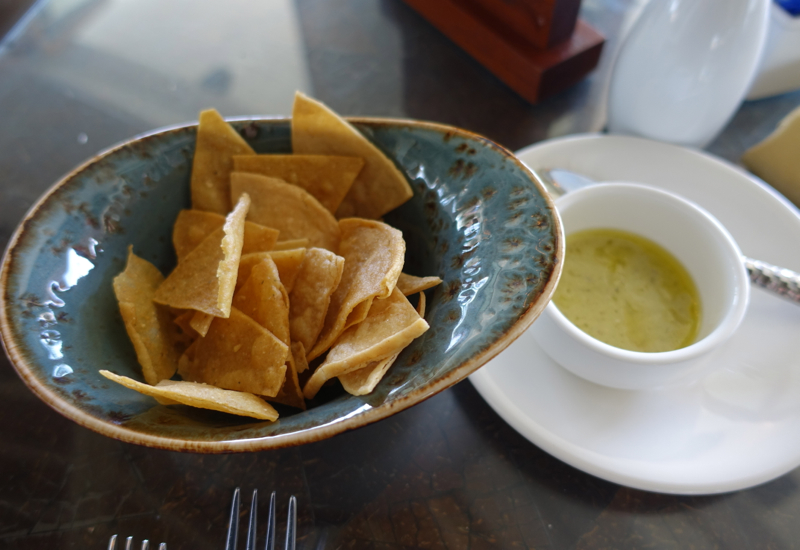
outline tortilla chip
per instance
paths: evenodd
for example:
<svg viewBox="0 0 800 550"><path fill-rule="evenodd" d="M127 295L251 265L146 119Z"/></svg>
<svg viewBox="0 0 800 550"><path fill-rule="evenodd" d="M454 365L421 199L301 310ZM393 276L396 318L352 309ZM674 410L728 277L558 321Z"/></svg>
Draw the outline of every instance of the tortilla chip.
<svg viewBox="0 0 800 550"><path fill-rule="evenodd" d="M297 368L298 360L305 361L305 353L301 345L298 347L294 342L290 348L290 352L286 363L287 369L284 383L277 395L268 399L271 401L294 407L302 410L306 410L306 406L298 376Z"/></svg>
<svg viewBox="0 0 800 550"><path fill-rule="evenodd" d="M357 369L361 366L388 358L398 353L414 339L430 328L399 290L395 289L388 298L375 300L365 320L345 331L330 350L324 362L317 369L305 385L303 392L307 399L312 399L327 380L347 373Z"/></svg>
<svg viewBox="0 0 800 550"><path fill-rule="evenodd" d="M418 303L416 309L419 315L424 318L426 307L426 297L424 292L419 292Z"/></svg>
<svg viewBox="0 0 800 550"><path fill-rule="evenodd" d="M349 393L356 396L368 394L372 392L397 358L400 352L380 361L373 362L338 377L344 389ZM424 317L426 305L426 298L424 292L420 292L416 310L420 317ZM399 280L397 289L400 290Z"/></svg>
<svg viewBox="0 0 800 550"><path fill-rule="evenodd" d="M183 381L162 380L157 386L145 384L124 376L117 375L105 370L99 370L100 374L109 379L131 389L143 394L155 397L160 401L165 399L174 403L179 403L199 408L214 410L241 416L246 416L269 421L277 420L278 414L274 408L263 400L254 395L242 392L226 390L200 383Z"/></svg>
<svg viewBox="0 0 800 550"><path fill-rule="evenodd" d="M278 270L272 259L267 254L260 262L253 266L245 283L235 292L232 305L237 309L254 320L277 337L285 346L290 346L289 301L289 296L280 280Z"/></svg>
<svg viewBox="0 0 800 550"><path fill-rule="evenodd" d="M274 335L252 319L235 308L231 308L230 317L226 319L218 317L214 319L206 336L196 341L179 362L178 372L185 380L206 383L222 388L266 396L275 396L283 385L286 369L285 363L290 348Z"/></svg>
<svg viewBox="0 0 800 550"><path fill-rule="evenodd" d="M185 336L191 341L189 343L201 335L191 326L191 320L197 312L190 310L186 310L181 313L172 320L178 326Z"/></svg>
<svg viewBox="0 0 800 550"><path fill-rule="evenodd" d="M237 289L246 281L253 266L260 262L263 258L267 257L271 258L277 267L280 279L283 284L286 291L290 293L293 287L306 253L306 248L300 248L281 251L273 251L265 253L256 253L243 255L240 260L239 272L237 282Z"/></svg>
<svg viewBox="0 0 800 550"><path fill-rule="evenodd" d="M192 309L219 317L227 318L230 313L230 306L236 282L243 241L245 217L251 201L247 195L243 195L235 208L227 217L224 225L213 232L183 259L157 290L154 297L155 302L183 309Z"/></svg>
<svg viewBox="0 0 800 550"><path fill-rule="evenodd" d="M371 393L400 354L398 353L383 360L369 363L365 366L344 374L338 377L344 389L349 393L356 396L365 395Z"/></svg>
<svg viewBox="0 0 800 550"><path fill-rule="evenodd" d="M309 244L309 240L306 238L301 239L297 239L282 241L276 243L272 250L275 251L279 251L295 249L300 248L308 248Z"/></svg>
<svg viewBox="0 0 800 550"><path fill-rule="evenodd" d="M169 309L154 303L153 298L164 278L160 271L150 263L134 254L129 245L126 269L114 278L113 286L125 327L133 345L145 379L148 383L155 384L161 380L170 378L176 371L180 350L178 332L172 320Z"/></svg>
<svg viewBox="0 0 800 550"><path fill-rule="evenodd" d="M178 261L180 261L195 248L210 234L225 223L225 217L219 214L197 210L182 210L178 215L173 228L173 243ZM266 251L272 250L279 236L279 230L246 221L245 226L242 250L242 254Z"/></svg>
<svg viewBox="0 0 800 550"><path fill-rule="evenodd" d="M438 285L443 281L438 277L433 276L425 277L418 277L404 273L401 273L398 278L396 286L405 296L409 296L413 294L418 293Z"/></svg>
<svg viewBox="0 0 800 550"><path fill-rule="evenodd" d="M234 156L234 171L253 173L280 179L288 183L299 186L313 196L329 211L334 214L364 165L364 160L357 157L318 155L284 155L270 154L262 155Z"/></svg>
<svg viewBox="0 0 800 550"><path fill-rule="evenodd" d="M233 155L256 154L246 142L221 116L216 110L211 109L200 112L191 177L191 189L192 207L197 210L209 211L224 215L231 210L232 202L230 196L229 176L233 168Z"/></svg>
<svg viewBox="0 0 800 550"><path fill-rule="evenodd" d="M302 344L305 349L311 349L322 329L332 294L338 286L342 277L345 262L344 258L324 249L316 248L309 248L298 274L289 300L290 308L289 320L291 328L291 340Z"/></svg>
<svg viewBox="0 0 800 550"><path fill-rule="evenodd" d="M310 246L328 249L335 253L338 249L340 234L339 227L334 216L313 197L301 188L278 179L254 174L234 172L231 176L231 196L236 199L243 193L249 194L254 200L248 216L249 220L262 225L280 230L282 239L289 240L307 238Z"/></svg>
<svg viewBox="0 0 800 550"><path fill-rule="evenodd" d="M292 146L294 154L337 155L363 158L366 163L337 210L336 217L341 218L354 216L377 219L405 202L414 195L405 177L389 158L352 126L324 105L298 92L295 96L292 117Z"/></svg>
<svg viewBox="0 0 800 550"><path fill-rule="evenodd" d="M291 347L291 351L295 360L295 365L297 373L302 373L310 367L306 358L306 352L304 346L299 342L292 342Z"/></svg>
<svg viewBox="0 0 800 550"><path fill-rule="evenodd" d="M321 334L309 354L307 359L311 360L323 354L347 328L359 322L365 318L375 298L386 298L392 293L404 263L405 244L400 231L380 222L355 218L340 220L342 239L340 246L340 255L346 259L341 281L332 298Z"/></svg>
<svg viewBox="0 0 800 550"><path fill-rule="evenodd" d="M205 337L214 318L214 316L197 310L192 317L189 322L190 327L202 337Z"/></svg>

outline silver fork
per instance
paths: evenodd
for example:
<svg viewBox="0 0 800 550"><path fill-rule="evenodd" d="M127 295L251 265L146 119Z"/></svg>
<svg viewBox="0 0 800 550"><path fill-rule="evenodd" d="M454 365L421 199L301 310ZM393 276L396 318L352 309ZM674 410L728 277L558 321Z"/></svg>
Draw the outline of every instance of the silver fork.
<svg viewBox="0 0 800 550"><path fill-rule="evenodd" d="M108 550L116 550L117 535L115 534L110 537L108 546ZM133 550L133 537L129 536L126 540L124 550ZM149 550L150 546L149 540L146 539L141 542L141 550ZM158 550L167 550L167 545L163 542L159 544Z"/></svg>
<svg viewBox="0 0 800 550"><path fill-rule="evenodd" d="M234 492L231 508L225 550L236 550L238 538L238 530L240 503L240 490L237 486ZM292 495L289 501L285 546L285 550L295 550L296 542L296 498ZM252 497L246 546L246 550L255 550L256 546L257 500L257 488ZM275 507L276 492L271 492L267 529L266 550L275 550L275 534L276 530Z"/></svg>

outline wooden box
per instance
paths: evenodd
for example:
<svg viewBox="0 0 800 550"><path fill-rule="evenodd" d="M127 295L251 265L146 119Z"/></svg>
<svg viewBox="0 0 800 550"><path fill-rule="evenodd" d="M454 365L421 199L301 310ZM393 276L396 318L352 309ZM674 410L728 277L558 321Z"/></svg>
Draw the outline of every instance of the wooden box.
<svg viewBox="0 0 800 550"><path fill-rule="evenodd" d="M605 39L589 25L577 19L577 9L575 0L406 0L404 1L530 103L536 103L577 83L597 65Z"/></svg>

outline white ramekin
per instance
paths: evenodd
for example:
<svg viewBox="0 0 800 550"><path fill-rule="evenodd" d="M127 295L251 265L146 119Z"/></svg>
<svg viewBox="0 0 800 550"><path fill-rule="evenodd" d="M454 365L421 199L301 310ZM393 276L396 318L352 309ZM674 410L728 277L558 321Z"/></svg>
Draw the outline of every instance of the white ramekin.
<svg viewBox="0 0 800 550"><path fill-rule="evenodd" d="M631 351L611 346L588 335L573 324L550 302L539 319L531 327L534 337L547 354L566 369L581 377L601 385L623 389L647 389L695 380L710 371L709 353L730 338L744 317L749 299L749 281L739 247L727 230L704 209L674 194L645 185L624 183L609 183L591 186L566 194L556 202L566 234L593 228L608 228L629 231L654 241L672 253L686 268L697 286L701 303L701 324L696 342L678 350L652 353ZM569 262L569 250L567 246L565 261Z"/></svg>

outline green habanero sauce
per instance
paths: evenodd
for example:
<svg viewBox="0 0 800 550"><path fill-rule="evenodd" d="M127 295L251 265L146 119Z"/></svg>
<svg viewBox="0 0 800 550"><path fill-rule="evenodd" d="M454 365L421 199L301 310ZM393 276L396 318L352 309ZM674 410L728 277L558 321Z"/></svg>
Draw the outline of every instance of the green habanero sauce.
<svg viewBox="0 0 800 550"><path fill-rule="evenodd" d="M676 258L656 243L632 233L610 229L590 229L567 236L564 269L553 299L558 308L571 322L594 338L616 347L641 352L662 352L686 347L694 342L700 325L701 308L697 289L689 274Z"/></svg>

